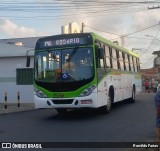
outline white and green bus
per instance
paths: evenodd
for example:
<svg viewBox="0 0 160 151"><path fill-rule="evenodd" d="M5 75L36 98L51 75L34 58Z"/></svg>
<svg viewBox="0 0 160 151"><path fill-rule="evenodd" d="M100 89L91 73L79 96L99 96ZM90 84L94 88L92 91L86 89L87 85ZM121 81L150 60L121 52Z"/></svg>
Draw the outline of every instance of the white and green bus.
<svg viewBox="0 0 160 151"><path fill-rule="evenodd" d="M98 108L104 113L110 112L113 103L127 99L131 102L135 102L135 96L140 93L142 84L141 80L140 69L139 56L135 53L119 46L106 39L101 37L94 33L78 33L74 34L69 34L50 36L39 39L36 44L35 51L34 74L34 92L35 108L52 108L56 109L58 113L63 113L67 111L67 109L90 108Z"/></svg>

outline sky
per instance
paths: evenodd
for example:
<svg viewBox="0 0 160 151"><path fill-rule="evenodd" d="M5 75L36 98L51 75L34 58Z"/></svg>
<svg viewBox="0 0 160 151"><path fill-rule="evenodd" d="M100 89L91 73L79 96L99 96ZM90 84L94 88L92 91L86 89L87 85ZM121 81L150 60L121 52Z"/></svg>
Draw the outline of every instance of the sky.
<svg viewBox="0 0 160 151"><path fill-rule="evenodd" d="M112 41L117 41L126 48L134 51L140 54L140 58L141 68L149 68L153 67L153 60L155 56L152 55L153 52L160 50L160 7L160 0L134 0L136 1L127 0L62 0L1 0L0 7L0 39L19 38L29 37L46 36L61 34L61 26L68 24L72 22L77 22L81 28L82 23L84 23L84 32L94 32Z"/></svg>

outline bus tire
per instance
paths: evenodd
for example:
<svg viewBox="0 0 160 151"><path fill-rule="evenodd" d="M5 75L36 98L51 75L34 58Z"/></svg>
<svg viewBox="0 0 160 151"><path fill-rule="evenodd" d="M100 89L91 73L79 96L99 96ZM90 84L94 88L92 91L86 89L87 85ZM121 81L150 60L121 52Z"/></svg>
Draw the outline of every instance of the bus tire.
<svg viewBox="0 0 160 151"><path fill-rule="evenodd" d="M67 109L65 108L57 108L56 110L58 114L63 114L67 112Z"/></svg>
<svg viewBox="0 0 160 151"><path fill-rule="evenodd" d="M114 89L112 85L109 90L108 99L107 104L106 105L101 107L101 112L104 114L108 114L111 110L114 100Z"/></svg>
<svg viewBox="0 0 160 151"><path fill-rule="evenodd" d="M129 100L130 103L134 103L135 101L135 93L136 89L134 84L133 86L132 91L132 96Z"/></svg>

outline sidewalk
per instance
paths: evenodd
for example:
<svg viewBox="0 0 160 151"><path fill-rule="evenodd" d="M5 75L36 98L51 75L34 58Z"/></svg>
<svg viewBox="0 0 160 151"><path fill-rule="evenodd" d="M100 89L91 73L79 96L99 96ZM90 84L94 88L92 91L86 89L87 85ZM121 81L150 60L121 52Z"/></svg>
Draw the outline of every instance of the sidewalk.
<svg viewBox="0 0 160 151"><path fill-rule="evenodd" d="M34 103L21 103L19 108L18 105L15 103L11 103L13 104L9 103L8 102L7 107L5 110L5 104L4 103L0 103L0 114L4 114L8 113L19 112L31 110L34 110L34 108L35 110Z"/></svg>

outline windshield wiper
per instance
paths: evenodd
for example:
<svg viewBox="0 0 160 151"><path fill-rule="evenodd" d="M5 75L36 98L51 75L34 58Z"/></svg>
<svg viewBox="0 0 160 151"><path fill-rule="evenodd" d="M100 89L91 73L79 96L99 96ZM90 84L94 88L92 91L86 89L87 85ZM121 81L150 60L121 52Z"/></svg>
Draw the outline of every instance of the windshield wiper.
<svg viewBox="0 0 160 151"><path fill-rule="evenodd" d="M69 58L65 61L70 62L72 58L75 54L77 51L79 47L75 47L69 57Z"/></svg>

